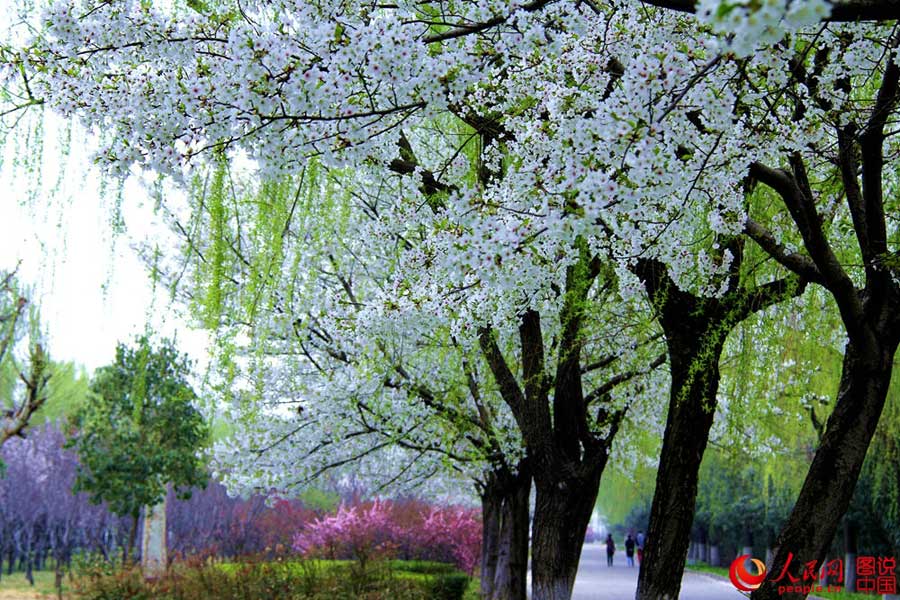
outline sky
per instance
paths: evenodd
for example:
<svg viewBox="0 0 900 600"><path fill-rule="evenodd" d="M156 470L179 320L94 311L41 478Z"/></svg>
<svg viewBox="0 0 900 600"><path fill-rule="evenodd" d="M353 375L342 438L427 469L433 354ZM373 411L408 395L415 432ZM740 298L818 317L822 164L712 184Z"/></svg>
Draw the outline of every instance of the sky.
<svg viewBox="0 0 900 600"><path fill-rule="evenodd" d="M76 127L66 153L58 142L65 129L61 120L49 114L43 134L43 161L35 161L40 143L27 139L27 123L2 145L3 164L0 168L0 271L18 267L19 280L32 288L29 300L38 306L51 359L78 363L92 370L112 361L117 341L127 341L147 328L177 339L179 347L200 361L205 355L202 335L188 330L184 320L178 318L164 290L154 293L152 282L132 245L151 236L154 219L151 200L144 186L134 178L125 183L121 210L125 223L125 233L114 233L113 217L117 200L113 182L106 181L90 161L92 137Z"/></svg>

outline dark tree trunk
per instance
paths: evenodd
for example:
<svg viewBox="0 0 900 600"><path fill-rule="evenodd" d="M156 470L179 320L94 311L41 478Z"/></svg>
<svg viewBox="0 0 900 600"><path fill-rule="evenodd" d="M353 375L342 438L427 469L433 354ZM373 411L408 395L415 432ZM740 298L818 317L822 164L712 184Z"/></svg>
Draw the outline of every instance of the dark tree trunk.
<svg viewBox="0 0 900 600"><path fill-rule="evenodd" d="M520 467L520 472L512 478L505 494L502 508L499 552L491 600L527 600L528 543L529 539L529 501L531 486L531 473Z"/></svg>
<svg viewBox="0 0 900 600"><path fill-rule="evenodd" d="M531 474L527 466L527 461L521 460L517 468L518 472L514 475L504 468L490 474L482 492L483 523L480 597L484 600L527 600L528 537L529 529L529 499L531 487Z"/></svg>
<svg viewBox="0 0 900 600"><path fill-rule="evenodd" d="M64 571L63 562L57 557L55 568L55 577L54 582L55 588L57 592L57 596L58 600L63 600L62 587Z"/></svg>
<svg viewBox="0 0 900 600"><path fill-rule="evenodd" d="M561 327L555 376L550 376L546 367L547 350L544 345L540 314L533 310L523 312L519 325L521 385L507 363L493 331L488 326L479 332L481 349L505 402L510 408L524 438L529 465L537 491L532 540L532 600L570 600L588 522L592 513L609 450L627 408L615 407L608 401L611 390L623 382L642 375L640 371L617 374L585 395L582 382L583 370L582 363L583 325L589 292L602 268L600 261L593 259L582 239L579 246L583 251L580 261L567 269L565 299L559 317ZM515 557L510 551L510 564L524 564L524 553ZM516 510L522 515L528 508L523 501Z"/></svg>
<svg viewBox="0 0 900 600"><path fill-rule="evenodd" d="M840 522L850 503L865 456L881 415L890 381L896 342L886 343L871 336L868 349L860 349L851 342L846 349L837 401L796 503L778 539L778 549L768 577L751 596L753 600L802 600L807 595L795 593L779 593L779 586L788 583L789 575L798 578L802 573L804 563L823 560ZM788 565L788 572L780 582L774 582Z"/></svg>
<svg viewBox="0 0 900 600"><path fill-rule="evenodd" d="M480 573L480 597L485 600L490 600L493 596L500 540L502 498L496 478L490 473L481 496L482 512L482 547Z"/></svg>
<svg viewBox="0 0 900 600"><path fill-rule="evenodd" d="M532 600L570 600L586 532L595 504L600 480L606 460L596 457L596 465L588 477L566 480L560 477L542 481L535 477L537 492L533 528L532 553Z"/></svg>
<svg viewBox="0 0 900 600"><path fill-rule="evenodd" d="M130 554L136 543L138 525L139 521L139 515L132 515L132 520L127 544L123 552L123 565L128 567Z"/></svg>
<svg viewBox="0 0 900 600"><path fill-rule="evenodd" d="M802 292L806 285L795 279L778 280L750 289L741 287L740 270L742 243L737 239L730 246L735 259L728 292L720 298L704 298L678 289L662 263L650 260L640 260L634 270L642 280L654 306L665 334L671 372L671 386L667 420L644 551L644 561L640 570L636 595L637 600L674 600L678 597L686 559L695 508L699 471L716 408L716 396L720 378L719 361L727 336L741 322L755 312Z"/></svg>
<svg viewBox="0 0 900 600"><path fill-rule="evenodd" d="M855 564L857 557L858 546L857 541L857 525L850 519L845 517L844 522L845 553L844 572L844 586L847 592L855 592L857 580Z"/></svg>
<svg viewBox="0 0 900 600"><path fill-rule="evenodd" d="M669 341L672 382L667 420L645 545L643 562L639 575L636 599L641 600L673 600L678 598L689 543L697 492L699 471L714 416L719 378L718 361L722 346L704 349L671 335ZM699 354L704 350L709 352L705 355Z"/></svg>

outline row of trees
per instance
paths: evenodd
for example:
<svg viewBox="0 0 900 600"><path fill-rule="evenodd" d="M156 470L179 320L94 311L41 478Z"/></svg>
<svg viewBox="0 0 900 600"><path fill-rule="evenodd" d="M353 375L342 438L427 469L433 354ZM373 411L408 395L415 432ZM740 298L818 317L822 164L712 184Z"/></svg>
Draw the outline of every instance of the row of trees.
<svg viewBox="0 0 900 600"><path fill-rule="evenodd" d="M532 596L537 600L570 598L586 526L608 458L631 426L664 429L638 599L677 598L693 518L700 468L721 393L721 363L731 335L815 284L840 316L843 362L838 394L796 501L776 542L771 574L824 558L848 505L884 406L900 332L896 250L894 139L889 134L898 94L897 34L889 25L840 21L890 16L866 7L800 0L778 9L705 2L691 18L634 3L535 2L511 8L504 2L219 3L161 10L142 4L51 3L30 43L2 50L11 97L22 98L16 109L42 103L111 132L99 158L116 173L138 165L194 185L189 218L173 208L170 221L187 255L168 256L156 267L220 335L222 388L240 435L218 454L231 485L288 487L352 465L387 487L441 474L474 480L484 505L483 592L490 597L524 598L529 489L535 487ZM249 155L261 181L246 188L230 162ZM770 577L753 595L754 600L780 598ZM767 339L758 339L749 352L763 362Z"/></svg>
<svg viewBox="0 0 900 600"><path fill-rule="evenodd" d="M723 360L724 382L721 398L733 410L735 402L743 403L741 419L719 418L711 436L712 449L705 454L700 474L688 559L727 565L735 556L746 553L770 559L779 533L787 517L825 428L824 417L830 407L829 389L836 385L841 371L840 354L830 338L835 325L823 314L816 324L807 326L804 332L774 333L779 339L773 353L779 357L774 369L757 374L754 363L738 353ZM888 556L896 554L900 537L892 508L898 504L898 474L894 444L897 428L898 394L893 388L865 461L849 508L826 554L829 559L845 556L845 585L853 587L855 555ZM649 490L631 498L605 493L600 506L630 530L646 529L653 487L646 474L637 473L637 489ZM765 442L746 447L749 432L745 424L752 423L753 435ZM772 396L781 400L776 406L771 403ZM809 380L809 373L816 373L816 380Z"/></svg>

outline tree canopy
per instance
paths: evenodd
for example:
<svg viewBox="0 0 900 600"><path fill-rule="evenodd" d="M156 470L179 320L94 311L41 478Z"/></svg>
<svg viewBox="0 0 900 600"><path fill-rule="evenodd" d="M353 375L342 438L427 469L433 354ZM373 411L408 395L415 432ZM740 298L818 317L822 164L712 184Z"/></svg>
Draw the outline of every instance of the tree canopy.
<svg viewBox="0 0 900 600"><path fill-rule="evenodd" d="M140 337L133 346L117 345L115 363L98 369L91 383L89 400L77 410L72 419L74 432L67 444L76 450L80 460L74 490L89 492L92 502L106 502L114 513L137 518L142 507L157 504L164 498L168 483L189 497L191 487L206 485L207 472L198 454L207 441L207 427L195 404L197 398L189 383L190 365L186 357L179 354L171 341L165 340L156 348L148 337Z"/></svg>

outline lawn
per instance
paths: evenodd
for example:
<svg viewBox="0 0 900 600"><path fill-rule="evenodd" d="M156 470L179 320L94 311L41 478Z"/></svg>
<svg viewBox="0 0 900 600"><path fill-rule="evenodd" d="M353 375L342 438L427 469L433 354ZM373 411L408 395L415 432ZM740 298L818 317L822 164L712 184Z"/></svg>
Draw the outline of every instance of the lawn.
<svg viewBox="0 0 900 600"><path fill-rule="evenodd" d="M14 572L11 576L4 573L0 581L0 600L45 600L56 597L54 582L55 575L53 571L34 571L35 584L32 588L22 572ZM66 579L63 583L64 594L68 588Z"/></svg>

